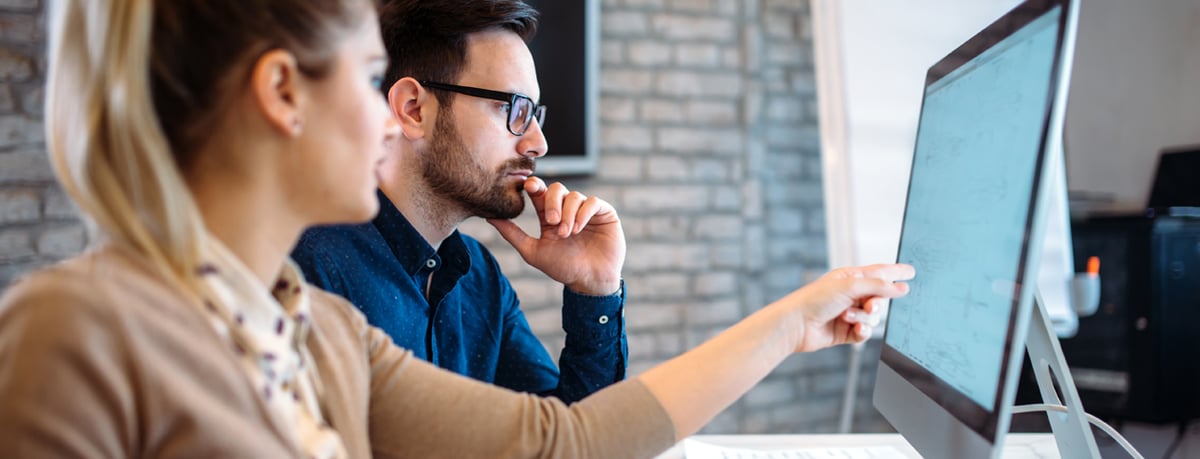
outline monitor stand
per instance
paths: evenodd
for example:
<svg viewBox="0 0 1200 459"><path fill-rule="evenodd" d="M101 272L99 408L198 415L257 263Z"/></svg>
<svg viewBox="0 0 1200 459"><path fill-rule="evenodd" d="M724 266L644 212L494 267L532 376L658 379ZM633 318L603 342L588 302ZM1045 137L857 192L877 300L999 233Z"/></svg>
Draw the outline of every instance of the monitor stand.
<svg viewBox="0 0 1200 459"><path fill-rule="evenodd" d="M1035 296L1034 310L1026 340L1026 347L1043 401L1048 404L1066 406L1067 412L1046 412L1047 417L1052 429L1060 455L1063 459L1086 458L1100 458L1098 448L1084 412L1083 407L1071 375L1066 364L1060 345L1050 325L1050 321L1040 293ZM1059 399L1059 390L1061 394L1065 401Z"/></svg>

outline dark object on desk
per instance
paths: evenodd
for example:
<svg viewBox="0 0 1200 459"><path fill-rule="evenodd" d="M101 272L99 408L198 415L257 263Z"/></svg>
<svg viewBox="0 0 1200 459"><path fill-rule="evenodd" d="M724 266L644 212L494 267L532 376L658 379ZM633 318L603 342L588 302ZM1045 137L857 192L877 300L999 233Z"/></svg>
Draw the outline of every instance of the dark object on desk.
<svg viewBox="0 0 1200 459"><path fill-rule="evenodd" d="M1097 218L1072 224L1076 266L1082 266L1089 256L1099 256L1102 262L1100 308L1093 316L1080 318L1077 337L1061 340L1062 349L1086 411L1107 419L1155 423L1176 422L1200 417L1200 359L1196 355L1200 348L1200 218L1152 217L1117 217Z"/></svg>
<svg viewBox="0 0 1200 459"><path fill-rule="evenodd" d="M1160 215L1200 217L1200 145L1186 148L1164 151L1160 156L1148 204L1148 216ZM1193 215L1188 215L1189 209Z"/></svg>

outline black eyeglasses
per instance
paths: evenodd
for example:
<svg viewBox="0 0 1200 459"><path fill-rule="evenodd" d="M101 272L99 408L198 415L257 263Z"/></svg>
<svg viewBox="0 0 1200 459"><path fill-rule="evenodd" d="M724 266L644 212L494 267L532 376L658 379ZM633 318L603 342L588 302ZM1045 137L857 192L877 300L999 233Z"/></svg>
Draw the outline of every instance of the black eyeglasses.
<svg viewBox="0 0 1200 459"><path fill-rule="evenodd" d="M432 82L421 82L421 84L430 88L444 90L482 98L507 102L507 125L509 132L516 136L522 136L532 123L535 117L540 125L544 125L546 106L537 104L530 98L524 95L513 93L509 93L479 88Z"/></svg>

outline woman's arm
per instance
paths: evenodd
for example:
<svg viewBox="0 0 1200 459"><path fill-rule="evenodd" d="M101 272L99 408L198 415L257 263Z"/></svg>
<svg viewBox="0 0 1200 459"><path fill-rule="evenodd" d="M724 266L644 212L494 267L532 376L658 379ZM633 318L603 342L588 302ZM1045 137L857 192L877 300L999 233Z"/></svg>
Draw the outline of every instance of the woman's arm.
<svg viewBox="0 0 1200 459"><path fill-rule="evenodd" d="M863 268L848 268L834 271L760 310L708 341L688 352L647 371L639 377L663 406L675 425L677 440L691 435L760 381L792 353L812 351L834 345L865 340L870 335L876 298L894 298L908 293L907 284L894 282L910 279L914 274L912 267L905 265L877 265Z"/></svg>

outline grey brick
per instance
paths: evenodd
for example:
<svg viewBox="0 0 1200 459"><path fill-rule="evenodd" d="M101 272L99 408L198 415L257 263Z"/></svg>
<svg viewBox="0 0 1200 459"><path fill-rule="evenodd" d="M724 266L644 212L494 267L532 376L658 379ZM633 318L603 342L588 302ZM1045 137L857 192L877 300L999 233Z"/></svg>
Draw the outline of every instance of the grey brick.
<svg viewBox="0 0 1200 459"><path fill-rule="evenodd" d="M0 40L12 42L33 43L44 41L44 27L40 22L38 15L15 13L0 13ZM1 3L5 0L0 0Z"/></svg>
<svg viewBox="0 0 1200 459"><path fill-rule="evenodd" d="M27 115L38 116L44 114L44 89L42 84L25 84L16 86L17 91L21 99L21 111Z"/></svg>
<svg viewBox="0 0 1200 459"><path fill-rule="evenodd" d="M733 100L742 95L744 82L741 75L723 73L707 73L680 71L664 71L655 79L654 87L661 94L683 97L709 97Z"/></svg>
<svg viewBox="0 0 1200 459"><path fill-rule="evenodd" d="M726 183L736 180L735 170L741 164L735 160L697 158L690 160L690 177L694 180L709 183Z"/></svg>
<svg viewBox="0 0 1200 459"><path fill-rule="evenodd" d="M637 120L637 103L635 98L615 96L607 96L600 99L599 112L600 120L604 122L632 122Z"/></svg>
<svg viewBox="0 0 1200 459"><path fill-rule="evenodd" d="M532 308L535 306L539 308L545 307L549 308L553 308L561 305L562 291L562 285L548 279L520 279L511 281L513 288L517 293L522 304Z"/></svg>
<svg viewBox="0 0 1200 459"><path fill-rule="evenodd" d="M692 217L685 215L672 215L668 216L656 216L640 217L636 219L643 223L641 232L639 236L641 240L652 241L678 242L684 240L692 221Z"/></svg>
<svg viewBox="0 0 1200 459"><path fill-rule="evenodd" d="M774 122L797 123L804 120L804 99L798 96L781 96L779 97L773 97L766 101L766 120Z"/></svg>
<svg viewBox="0 0 1200 459"><path fill-rule="evenodd" d="M713 188L713 201L712 210L720 212L741 211L748 203L743 195L739 191L738 187L730 185L731 186L718 186ZM743 212L743 218L747 217Z"/></svg>
<svg viewBox="0 0 1200 459"><path fill-rule="evenodd" d="M806 126L786 126L778 127L772 126L767 128L767 142L771 147L793 149L819 149L820 141L818 126L813 125Z"/></svg>
<svg viewBox="0 0 1200 459"><path fill-rule="evenodd" d="M639 8L660 10L664 8L666 0L620 0L622 5L625 6Z"/></svg>
<svg viewBox="0 0 1200 459"><path fill-rule="evenodd" d="M0 9L5 9L19 11L31 12L37 10L41 3L41 0L0 0Z"/></svg>
<svg viewBox="0 0 1200 459"><path fill-rule="evenodd" d="M767 166L765 177L770 180L783 181L800 181L808 177L806 174L806 159L800 151L791 151L786 153L777 152L767 155L764 159Z"/></svg>
<svg viewBox="0 0 1200 459"><path fill-rule="evenodd" d="M713 8L712 0L669 0L668 5L671 11L696 12L698 13L711 12Z"/></svg>
<svg viewBox="0 0 1200 459"><path fill-rule="evenodd" d="M659 355L656 342L656 334L642 333L633 334L627 333L629 357L631 360L636 359L654 357Z"/></svg>
<svg viewBox="0 0 1200 459"><path fill-rule="evenodd" d="M788 67L798 67L800 68L811 67L812 63L812 50L810 45L791 42L786 43L768 42L766 48L766 59L769 64Z"/></svg>
<svg viewBox="0 0 1200 459"><path fill-rule="evenodd" d="M788 263L819 262L825 258L827 250L824 237L792 235L794 236L777 236L772 238L772 247L768 254L768 263Z"/></svg>
<svg viewBox="0 0 1200 459"><path fill-rule="evenodd" d="M672 55L672 47L657 41L639 41L628 44L628 62L637 66L648 66L650 67L662 65L670 62Z"/></svg>
<svg viewBox="0 0 1200 459"><path fill-rule="evenodd" d="M655 273L639 275L625 281L631 290L636 290L639 299L658 301L668 300L677 301L688 298L688 278L687 274L667 272L669 273ZM632 256L639 256L637 253Z"/></svg>
<svg viewBox="0 0 1200 459"><path fill-rule="evenodd" d="M80 223L52 228L45 231L37 238L37 250L39 254L54 257L66 257L76 255L82 251L86 245L86 233L84 228Z"/></svg>
<svg viewBox="0 0 1200 459"><path fill-rule="evenodd" d="M679 185L677 186L633 186L626 188L626 193L624 197L624 207L631 212L684 211L696 211L708 208L709 200L708 188L701 186Z"/></svg>
<svg viewBox="0 0 1200 459"><path fill-rule="evenodd" d="M671 303L665 304L654 304L643 301L631 302L627 297L626 318L626 327L630 330L654 330L677 324L681 321L680 307L676 304Z"/></svg>
<svg viewBox="0 0 1200 459"><path fill-rule="evenodd" d="M637 126L603 126L601 129L601 135L600 144L601 148L606 150L627 151L643 151L648 150L654 146L654 136L653 131L649 128Z"/></svg>
<svg viewBox="0 0 1200 459"><path fill-rule="evenodd" d="M625 54L625 47L623 43L614 41L607 41L600 44L600 61L602 65L618 65L626 63Z"/></svg>
<svg viewBox="0 0 1200 459"><path fill-rule="evenodd" d="M798 211L791 212L774 212L767 214L766 219L767 223L768 233L772 235L795 235L804 232L804 216L802 212Z"/></svg>
<svg viewBox="0 0 1200 459"><path fill-rule="evenodd" d="M39 120L35 120L23 115L0 115L0 148L33 144L43 141L44 137L42 124Z"/></svg>
<svg viewBox="0 0 1200 459"><path fill-rule="evenodd" d="M699 244L674 244L633 242L629 244L629 253L635 253L640 256L626 258L626 272L635 274L656 271L669 271L673 270L687 272L704 271L707 267L708 251L707 246Z"/></svg>
<svg viewBox="0 0 1200 459"><path fill-rule="evenodd" d="M699 298L724 297L735 295L738 289L738 273L730 271L723 272L709 272L696 275L693 281L692 288L693 294ZM735 320L742 315L740 309L735 304L733 315L736 316Z"/></svg>
<svg viewBox="0 0 1200 459"><path fill-rule="evenodd" d="M819 183L792 181L784 181L773 184L774 191L766 196L765 201L768 206L795 206L799 207L814 206L819 206L823 201L823 186Z"/></svg>
<svg viewBox="0 0 1200 459"><path fill-rule="evenodd" d="M743 151L744 140L742 131L734 128L662 128L658 130L660 142L659 149L665 152L690 153L699 153L719 155L737 155Z"/></svg>
<svg viewBox="0 0 1200 459"><path fill-rule="evenodd" d="M626 38L646 35L649 29L648 17L644 14L635 12L623 12L611 12L602 14L602 33L604 37Z"/></svg>
<svg viewBox="0 0 1200 459"><path fill-rule="evenodd" d="M748 223L745 228L743 237L745 244L746 268L751 271L758 271L762 269L766 266L766 248L768 244L765 235L765 229L759 224Z"/></svg>
<svg viewBox="0 0 1200 459"><path fill-rule="evenodd" d="M611 69L601 71L600 88L603 95L633 95L638 96L648 94L654 89L656 81L655 72L647 70Z"/></svg>
<svg viewBox="0 0 1200 459"><path fill-rule="evenodd" d="M0 83L0 113L8 113L14 111L16 107L10 85Z"/></svg>
<svg viewBox="0 0 1200 459"><path fill-rule="evenodd" d="M713 299L697 301L685 308L684 312L687 318L687 323L691 326L716 326L721 328L717 332L734 323L742 318L739 301L735 298L732 299Z"/></svg>
<svg viewBox="0 0 1200 459"><path fill-rule="evenodd" d="M677 123L685 120L685 115L682 104L677 100L648 99L639 103L639 119L648 122L656 122Z"/></svg>
<svg viewBox="0 0 1200 459"><path fill-rule="evenodd" d="M743 221L740 215L729 215L716 214L702 216L697 219L693 227L692 233L697 240L708 241L735 241L739 240L742 233Z"/></svg>
<svg viewBox="0 0 1200 459"><path fill-rule="evenodd" d="M723 63L721 59L722 55L720 46L715 44L699 43L689 43L676 46L675 53L675 62L683 67L704 68L713 68L718 67Z"/></svg>
<svg viewBox="0 0 1200 459"><path fill-rule="evenodd" d="M653 31L657 36L672 40L689 41L733 42L737 37L737 27L732 19L724 18L711 18L677 15L654 15L650 22Z"/></svg>
<svg viewBox="0 0 1200 459"><path fill-rule="evenodd" d="M9 48L0 48L0 80L5 80L13 82L21 82L32 78L35 73L36 68L34 60L30 57L26 55Z"/></svg>
<svg viewBox="0 0 1200 459"><path fill-rule="evenodd" d="M6 229L0 228L0 261L18 260L32 256L36 254L29 229Z"/></svg>
<svg viewBox="0 0 1200 459"><path fill-rule="evenodd" d="M533 332L539 336L544 340L546 335L552 335L561 331L562 324L561 317L561 310L553 308L543 308L537 309L523 310Z"/></svg>
<svg viewBox="0 0 1200 459"><path fill-rule="evenodd" d="M599 161L597 177L602 180L620 182L636 181L644 177L644 165L642 156L623 154L606 154L600 156ZM618 214L622 209L618 208Z"/></svg>
<svg viewBox="0 0 1200 459"><path fill-rule="evenodd" d="M691 177L689 164L687 160L683 158L675 156L659 156L647 158L647 178L657 182L680 181Z"/></svg>
<svg viewBox="0 0 1200 459"><path fill-rule="evenodd" d="M43 193L43 215L48 219L75 219L81 217L75 204L59 186L52 186Z"/></svg>
<svg viewBox="0 0 1200 459"><path fill-rule="evenodd" d="M37 192L30 189L11 189L7 190L0 190L0 223L12 223L37 221L41 217L40 206L40 200Z"/></svg>
<svg viewBox="0 0 1200 459"><path fill-rule="evenodd" d="M763 29L768 37L773 39L791 41L796 37L796 20L795 16L783 14L775 15L765 15L763 22Z"/></svg>
<svg viewBox="0 0 1200 459"><path fill-rule="evenodd" d="M710 245L710 257L709 264L714 268L721 269L730 268L741 269L743 265L744 250L739 240L736 244L728 242L722 243L715 243Z"/></svg>
<svg viewBox="0 0 1200 459"><path fill-rule="evenodd" d="M49 162L47 155L44 151L32 149L20 149L12 152L0 152L0 183L27 182L41 182L53 180L54 174Z"/></svg>
<svg viewBox="0 0 1200 459"><path fill-rule="evenodd" d="M739 121L739 105L729 102L716 102L689 100L684 107L684 111L687 121L698 124L732 124Z"/></svg>

